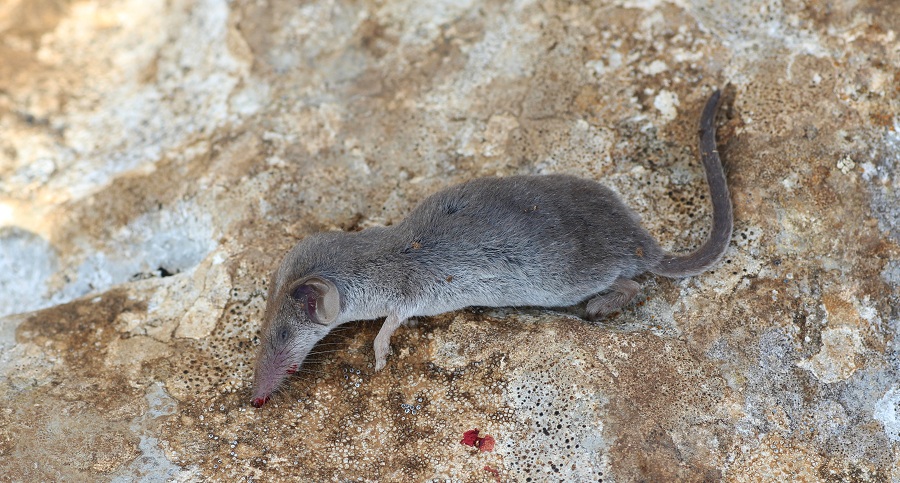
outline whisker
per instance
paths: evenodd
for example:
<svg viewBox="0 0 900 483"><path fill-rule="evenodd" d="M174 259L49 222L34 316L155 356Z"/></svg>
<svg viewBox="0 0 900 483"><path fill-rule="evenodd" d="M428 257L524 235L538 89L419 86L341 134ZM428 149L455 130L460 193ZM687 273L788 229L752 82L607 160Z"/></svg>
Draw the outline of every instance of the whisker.
<svg viewBox="0 0 900 483"><path fill-rule="evenodd" d="M324 354L340 352L347 352L343 350L337 349L337 350L317 351L313 351L308 354L308 356L320 354Z"/></svg>
<svg viewBox="0 0 900 483"><path fill-rule="evenodd" d="M319 376L319 374L315 371L298 371L294 373L296 374L300 374L314 376Z"/></svg>

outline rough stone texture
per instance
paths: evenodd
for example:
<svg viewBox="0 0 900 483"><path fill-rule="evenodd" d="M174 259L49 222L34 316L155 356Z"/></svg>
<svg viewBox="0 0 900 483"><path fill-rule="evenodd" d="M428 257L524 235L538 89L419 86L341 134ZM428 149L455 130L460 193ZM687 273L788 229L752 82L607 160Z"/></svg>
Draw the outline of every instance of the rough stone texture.
<svg viewBox="0 0 900 483"><path fill-rule="evenodd" d="M785 481L900 481L900 3L887 1L633 0L578 2L183 0L7 0L0 5L0 295L0 480L267 480L494 481L493 468L503 481ZM392 224L436 189L479 176L563 172L604 180L626 198L665 245L685 250L701 242L709 224L705 180L695 155L697 117L712 87L728 85L718 134L735 205L736 229L726 260L716 271L682 281L645 276L639 304L596 326L559 312L537 309L468 310L436 317L397 332L387 370L372 370L375 322L353 323L325 340L316 356L279 396L259 411L248 406L252 359L269 274L285 250L312 231ZM492 453L459 444L463 432L476 427L497 439Z"/></svg>

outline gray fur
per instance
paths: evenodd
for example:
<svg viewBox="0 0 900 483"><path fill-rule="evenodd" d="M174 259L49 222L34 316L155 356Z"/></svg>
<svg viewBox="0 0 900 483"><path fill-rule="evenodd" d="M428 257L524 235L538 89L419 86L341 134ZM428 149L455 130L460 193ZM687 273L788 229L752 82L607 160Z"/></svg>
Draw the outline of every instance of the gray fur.
<svg viewBox="0 0 900 483"><path fill-rule="evenodd" d="M611 190L596 182L567 175L521 176L476 179L438 192L425 200L400 223L391 227L370 228L357 233L333 232L310 235L291 250L276 270L270 290L255 377L254 405L262 405L288 374L288 368L300 366L314 344L333 328L348 321L387 318L375 342L376 370L384 367L392 332L409 317L434 315L473 306L527 306L566 307L588 300L587 311L591 319L612 313L631 300L640 288L631 278L648 271L672 277L701 273L716 263L727 248L732 226L731 207L721 163L715 150L715 116L719 93L711 96L701 120L701 154L710 184L714 210L714 226L709 240L698 250L683 257L666 253L640 224L638 217ZM310 283L311 276L318 289L317 316L310 316L309 307L292 296L297 287ZM338 309L332 316L322 309L326 297Z"/></svg>

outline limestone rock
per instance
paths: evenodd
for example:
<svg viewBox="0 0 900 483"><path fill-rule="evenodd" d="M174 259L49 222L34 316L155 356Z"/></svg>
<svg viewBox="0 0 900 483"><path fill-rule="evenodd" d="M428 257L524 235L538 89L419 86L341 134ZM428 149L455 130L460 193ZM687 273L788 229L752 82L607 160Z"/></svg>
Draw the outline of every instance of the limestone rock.
<svg viewBox="0 0 900 483"><path fill-rule="evenodd" d="M164 480L365 481L682 481L900 481L900 262L900 3L881 1L786 2L726 0L550 2L275 0L8 0L0 5L0 317L0 479L31 481ZM433 317L397 332L387 370L374 373L372 344L378 322L356 322L333 334L287 388L259 411L248 405L252 366L270 273L287 248L314 231L361 228L398 222L418 201L440 188L479 176L562 172L600 179L622 194L664 246L685 251L701 243L710 225L705 180L696 156L698 114L712 88L726 87L718 134L735 206L736 229L727 257L717 270L681 281L645 276L640 301L604 323L592 325L558 310L474 309ZM493 436L492 452L459 444L465 430Z"/></svg>

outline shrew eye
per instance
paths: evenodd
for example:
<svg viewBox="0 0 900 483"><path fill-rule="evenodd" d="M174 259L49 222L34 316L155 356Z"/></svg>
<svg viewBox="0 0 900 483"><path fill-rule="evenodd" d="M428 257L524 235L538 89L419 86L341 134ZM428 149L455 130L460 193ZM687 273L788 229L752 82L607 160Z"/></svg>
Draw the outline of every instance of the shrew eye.
<svg viewBox="0 0 900 483"><path fill-rule="evenodd" d="M285 341L289 338L289 333L288 329L283 329L279 332L278 336L281 341Z"/></svg>

